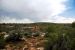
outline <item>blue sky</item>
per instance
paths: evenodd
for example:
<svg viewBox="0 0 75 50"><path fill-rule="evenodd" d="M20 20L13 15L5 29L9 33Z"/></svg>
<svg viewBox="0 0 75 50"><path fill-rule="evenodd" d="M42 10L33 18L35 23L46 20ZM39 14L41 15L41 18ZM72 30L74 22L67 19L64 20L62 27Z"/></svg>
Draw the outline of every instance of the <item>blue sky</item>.
<svg viewBox="0 0 75 50"><path fill-rule="evenodd" d="M68 10L62 13L62 16L69 17L74 17L75 19L75 0L69 0L69 3L68 1L67 6L70 8Z"/></svg>
<svg viewBox="0 0 75 50"><path fill-rule="evenodd" d="M75 0L0 0L0 23L26 23L41 22L46 22L61 23L73 23L71 22L75 21Z"/></svg>

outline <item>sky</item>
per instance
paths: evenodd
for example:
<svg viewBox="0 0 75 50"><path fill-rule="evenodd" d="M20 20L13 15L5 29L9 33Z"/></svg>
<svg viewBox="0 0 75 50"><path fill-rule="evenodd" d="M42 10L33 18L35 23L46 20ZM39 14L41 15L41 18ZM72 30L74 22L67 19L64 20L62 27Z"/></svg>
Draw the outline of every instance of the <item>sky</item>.
<svg viewBox="0 0 75 50"><path fill-rule="evenodd" d="M45 22L60 23L71 23L75 21L75 0L0 0L0 23L28 23L41 22Z"/></svg>

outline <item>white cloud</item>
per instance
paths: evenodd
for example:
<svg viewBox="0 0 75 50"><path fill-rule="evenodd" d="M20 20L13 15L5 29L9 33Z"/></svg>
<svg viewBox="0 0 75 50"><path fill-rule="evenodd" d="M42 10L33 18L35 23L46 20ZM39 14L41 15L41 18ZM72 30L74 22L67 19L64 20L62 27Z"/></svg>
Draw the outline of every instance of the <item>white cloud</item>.
<svg viewBox="0 0 75 50"><path fill-rule="evenodd" d="M73 23L71 22L75 21L75 18L67 17L60 16L56 16L56 20L55 23Z"/></svg>
<svg viewBox="0 0 75 50"><path fill-rule="evenodd" d="M65 9L66 11L66 5L65 7L64 2L68 1L66 0L9 0L5 1L7 0L2 0L2 3L1 1L3 8L4 9L8 11L11 10L9 11L14 11L19 12L24 14L24 13L28 14L31 13L36 13L36 15L38 15L42 17L44 14L52 16L52 15L56 15L64 11ZM33 14L29 14L31 15Z"/></svg>
<svg viewBox="0 0 75 50"><path fill-rule="evenodd" d="M71 22L75 21L75 18L70 18L69 16L69 18L61 16L54 16L56 17L51 17L47 19L42 20L42 22L48 22L59 23L73 23Z"/></svg>
<svg viewBox="0 0 75 50"><path fill-rule="evenodd" d="M74 20L73 18L66 18L66 17L59 16L59 14L63 13L64 11L66 11L68 8L67 8L66 4L64 4L68 2L68 0L1 0L1 6L3 10L8 12L14 12L17 13L20 17L16 16L16 17L12 17L12 19L11 19L14 23L15 21L18 22L19 21L19 22L22 21L23 22L23 21L27 21L28 22L29 21L30 22L30 21L38 22L38 21L48 21L48 22L55 22L55 23L57 22L58 23L58 22L64 23L64 22L68 22L69 23L69 22L72 22ZM11 17L9 16L9 18L5 18L4 20L1 20L7 22L11 20L7 20L7 19L10 19ZM22 18L22 19L18 19L18 18ZM16 19L17 18L17 19ZM17 19L18 19L18 20ZM23 20L22 20L23 19ZM29 20L30 19L30 20Z"/></svg>
<svg viewBox="0 0 75 50"><path fill-rule="evenodd" d="M31 20L27 19L21 19L21 20L13 18L7 17L2 17L2 20L1 18L0 23L33 23Z"/></svg>

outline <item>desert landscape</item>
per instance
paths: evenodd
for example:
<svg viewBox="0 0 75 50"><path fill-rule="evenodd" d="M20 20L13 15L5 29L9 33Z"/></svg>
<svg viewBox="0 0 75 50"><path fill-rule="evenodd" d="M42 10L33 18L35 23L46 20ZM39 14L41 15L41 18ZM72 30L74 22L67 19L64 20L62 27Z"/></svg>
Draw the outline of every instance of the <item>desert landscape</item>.
<svg viewBox="0 0 75 50"><path fill-rule="evenodd" d="M75 36L74 38L75 33L74 35L75 31L74 32L75 28L75 23L74 22L71 24L66 23L68 24L66 24L62 23L64 24L59 23L61 24L53 23L43 23L39 22L41 23L37 23L23 24L19 24L15 23L11 24L7 23L8 24L2 23L4 24L0 24L0 49L3 50L74 50L75 38L74 40Z"/></svg>

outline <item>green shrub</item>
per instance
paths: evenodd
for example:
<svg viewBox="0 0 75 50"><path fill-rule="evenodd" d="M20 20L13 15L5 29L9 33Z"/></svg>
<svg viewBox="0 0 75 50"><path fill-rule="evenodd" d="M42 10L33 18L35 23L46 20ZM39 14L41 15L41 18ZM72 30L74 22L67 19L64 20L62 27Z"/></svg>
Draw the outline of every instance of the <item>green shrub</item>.
<svg viewBox="0 0 75 50"><path fill-rule="evenodd" d="M3 49L5 46L5 42L6 44L4 37L5 36L0 36L0 49Z"/></svg>

